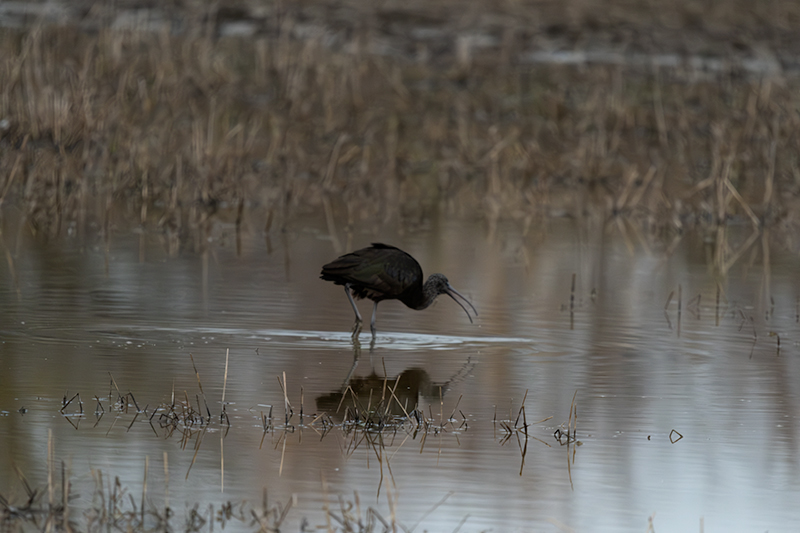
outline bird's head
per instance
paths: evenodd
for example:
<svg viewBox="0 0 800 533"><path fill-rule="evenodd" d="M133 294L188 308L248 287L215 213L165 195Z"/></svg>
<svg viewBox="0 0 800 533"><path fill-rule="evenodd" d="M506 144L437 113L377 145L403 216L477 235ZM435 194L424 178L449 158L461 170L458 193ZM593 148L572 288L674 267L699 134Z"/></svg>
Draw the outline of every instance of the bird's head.
<svg viewBox="0 0 800 533"><path fill-rule="evenodd" d="M451 286L447 278L443 274L437 273L429 276L429 277L425 284L425 293L431 293L434 298L440 294L446 294L452 298L466 313L471 323L473 322L472 317L466 307L455 297L457 296L467 303L473 311L476 317L478 315L477 311L473 305L461 294Z"/></svg>

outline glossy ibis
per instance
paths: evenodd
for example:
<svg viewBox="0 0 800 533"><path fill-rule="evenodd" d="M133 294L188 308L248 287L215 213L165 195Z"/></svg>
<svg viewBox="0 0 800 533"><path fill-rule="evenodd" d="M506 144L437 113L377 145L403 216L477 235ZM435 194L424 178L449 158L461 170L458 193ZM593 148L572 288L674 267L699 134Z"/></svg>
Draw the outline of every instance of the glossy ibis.
<svg viewBox="0 0 800 533"><path fill-rule="evenodd" d="M474 307L466 298L453 288L443 274L433 274L423 283L423 274L419 263L409 254L393 246L374 242L371 247L364 248L344 255L322 267L321 279L333 282L338 285L343 285L356 317L353 333L354 338L359 334L362 318L352 298L367 298L375 302L370 325L373 339L376 335L375 322L378 303L383 300L396 299L413 309L420 310L427 308L439 294L447 294L463 308L472 324L472 318L468 310L456 297L460 297L478 314Z"/></svg>

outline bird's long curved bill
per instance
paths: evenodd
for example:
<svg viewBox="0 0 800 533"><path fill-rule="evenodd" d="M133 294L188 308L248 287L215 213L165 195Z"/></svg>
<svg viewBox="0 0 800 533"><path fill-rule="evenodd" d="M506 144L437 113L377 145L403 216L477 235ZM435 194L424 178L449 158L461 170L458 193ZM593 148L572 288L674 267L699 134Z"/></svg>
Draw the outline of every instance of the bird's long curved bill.
<svg viewBox="0 0 800 533"><path fill-rule="evenodd" d="M471 323L473 323L472 317L467 309L455 296L459 297L470 306L477 317L478 313L474 306L461 294L451 286L448 284L446 292L465 312L468 316Z"/></svg>

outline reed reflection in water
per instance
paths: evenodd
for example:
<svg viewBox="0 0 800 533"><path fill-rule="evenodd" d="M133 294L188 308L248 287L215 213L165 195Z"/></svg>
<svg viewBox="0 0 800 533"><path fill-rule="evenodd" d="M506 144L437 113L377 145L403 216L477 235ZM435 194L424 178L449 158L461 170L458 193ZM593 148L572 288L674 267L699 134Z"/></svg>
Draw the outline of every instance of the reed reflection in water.
<svg viewBox="0 0 800 533"><path fill-rule="evenodd" d="M381 304L381 329L373 345L350 340L351 309L342 302L341 289L317 279L320 266L335 255L323 219L298 220L286 238L267 246L263 235L242 233L239 247L228 230L217 228L208 247L171 257L158 234L121 232L108 242L97 236L46 243L32 238L7 218L0 247L8 260L0 266L0 494L15 503L25 498L15 467L36 487L48 486L48 454L67 465L75 494L91 495L98 471L120 478L133 494L142 494L146 457L148 497L159 501L167 491L176 511L228 501L259 501L264 487L281 507L293 502L281 527L325 524L324 504L355 493L384 516L433 530L454 530L466 518L461 531L544 529L558 524L581 531L642 531L655 512L654 528L696 531L702 518L707 529L788 531L798 520L798 389L797 256L771 245L764 233L728 267L725 278L713 275L714 249L691 235L671 249L629 247L622 232L586 229L566 219L525 235L513 225L496 227L490 239L476 223L445 220L413 234L352 235L356 245L381 239L407 249L431 271L445 271L482 313L472 326L460 315L435 308L411 313L399 301ZM748 242L750 232L729 230L730 251ZM247 521L226 524L232 530L251 530Z"/></svg>

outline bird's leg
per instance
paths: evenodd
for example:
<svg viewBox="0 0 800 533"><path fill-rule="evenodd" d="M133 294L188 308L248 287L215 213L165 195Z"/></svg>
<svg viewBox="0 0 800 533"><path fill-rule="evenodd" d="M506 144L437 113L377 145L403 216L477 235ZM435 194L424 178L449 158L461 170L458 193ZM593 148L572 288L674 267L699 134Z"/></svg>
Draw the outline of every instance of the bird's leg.
<svg viewBox="0 0 800 533"><path fill-rule="evenodd" d="M354 311L357 322L362 322L362 318L351 294L351 287L349 283L344 286L346 294L351 305Z"/></svg>
<svg viewBox="0 0 800 533"><path fill-rule="evenodd" d="M347 388L350 384L350 381L355 370L358 364L361 353L361 349L360 344L357 338L353 339L354 354L354 358L353 363L350 370L347 375L342 385L341 390L343 394L345 393Z"/></svg>
<svg viewBox="0 0 800 533"><path fill-rule="evenodd" d="M353 326L351 333L351 341L353 346L354 352L354 357L357 358L360 353L361 347L359 336L362 330L361 322L356 321Z"/></svg>
<svg viewBox="0 0 800 533"><path fill-rule="evenodd" d="M352 337L355 338L360 334L361 328L362 318L351 294L350 284L345 284L344 288L349 301L350 302L355 314L355 322L352 333Z"/></svg>
<svg viewBox="0 0 800 533"><path fill-rule="evenodd" d="M373 340L375 339L376 335L376 331L375 327L376 317L378 303L377 300L374 304L374 306L370 324Z"/></svg>

